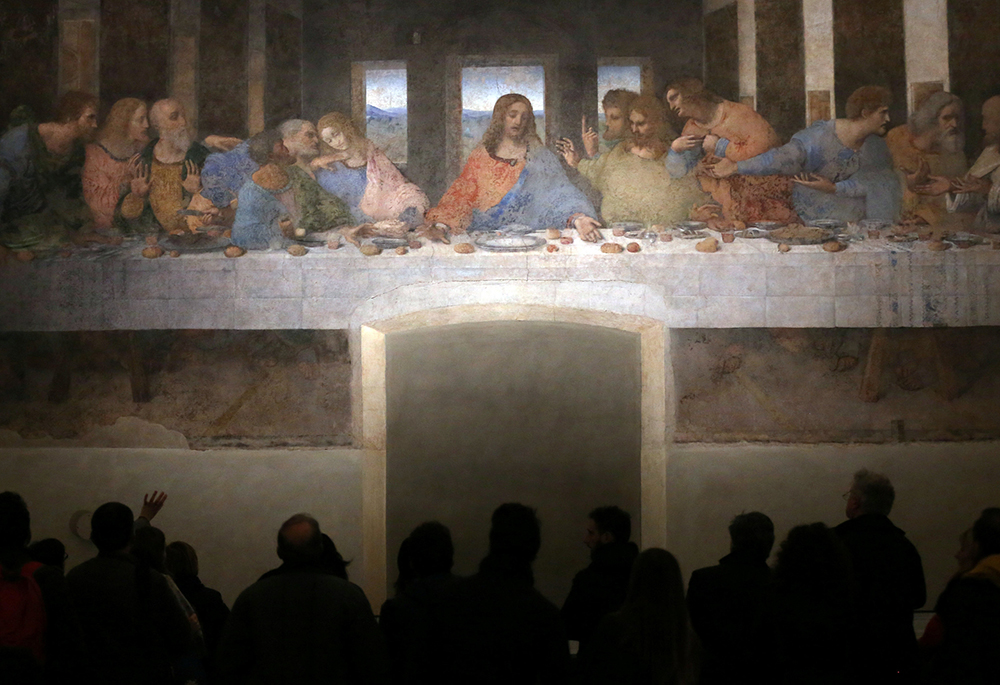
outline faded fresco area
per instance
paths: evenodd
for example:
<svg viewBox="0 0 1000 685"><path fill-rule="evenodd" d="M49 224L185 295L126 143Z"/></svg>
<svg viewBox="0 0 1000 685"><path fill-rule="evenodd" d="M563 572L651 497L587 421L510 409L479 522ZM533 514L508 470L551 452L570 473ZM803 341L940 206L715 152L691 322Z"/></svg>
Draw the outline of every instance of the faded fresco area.
<svg viewBox="0 0 1000 685"><path fill-rule="evenodd" d="M26 446L51 439L89 443L90 436L107 434L103 439L128 444L128 436L110 434L123 417L135 419L181 434L191 448L336 446L351 444L350 367L346 336L343 331L164 331L9 334L0 336L0 444ZM134 430L136 424L127 422L122 430Z"/></svg>
<svg viewBox="0 0 1000 685"><path fill-rule="evenodd" d="M997 328L959 328L930 330L891 330L873 353L872 329L792 329L678 330L673 333L678 410L676 439L681 442L746 441L785 442L901 442L911 440L942 440L997 439L1000 435L1000 332Z"/></svg>

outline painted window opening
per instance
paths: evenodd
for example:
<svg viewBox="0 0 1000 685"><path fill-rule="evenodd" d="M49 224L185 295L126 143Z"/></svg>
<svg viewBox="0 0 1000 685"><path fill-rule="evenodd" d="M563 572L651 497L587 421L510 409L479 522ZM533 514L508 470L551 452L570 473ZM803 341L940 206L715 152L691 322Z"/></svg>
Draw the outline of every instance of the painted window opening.
<svg viewBox="0 0 1000 685"><path fill-rule="evenodd" d="M605 114L602 104L603 98L608 91L616 89L628 90L638 93L642 93L642 66L637 63L632 65L614 64L598 65L598 99L597 103L598 119L598 132L600 136L600 152L608 152L613 146L615 141L609 141L605 139L604 134L607 128Z"/></svg>
<svg viewBox="0 0 1000 685"><path fill-rule="evenodd" d="M407 122L407 72L405 63L382 63L379 67L366 67L364 80L365 108L365 117L367 136L396 165L406 165L408 155Z"/></svg>

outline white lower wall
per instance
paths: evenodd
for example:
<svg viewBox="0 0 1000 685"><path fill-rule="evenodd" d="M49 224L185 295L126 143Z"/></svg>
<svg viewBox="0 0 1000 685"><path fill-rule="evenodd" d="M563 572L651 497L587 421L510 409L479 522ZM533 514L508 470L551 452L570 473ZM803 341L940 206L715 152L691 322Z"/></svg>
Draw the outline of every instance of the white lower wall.
<svg viewBox="0 0 1000 685"><path fill-rule="evenodd" d="M68 522L76 510L91 510L109 499L127 502L137 513L144 492L165 489L171 496L156 522L170 540L183 539L199 551L204 583L221 591L228 603L263 572L277 565L275 538L278 526L290 514L305 510L315 515L346 557L356 559L351 578L361 584L361 470L359 452L351 450L301 451L213 451L37 448L0 450L0 489L21 492L31 509L34 539L55 536L67 543L70 567L93 555L93 547L72 535ZM679 558L686 579L694 569L713 564L728 552L727 522L738 513L755 510L766 512L775 522L778 545L793 525L818 521L834 525L844 520L842 494L848 489L852 473L863 466L886 473L896 486L897 502L891 517L915 543L923 558L930 609L954 568L958 537L986 506L1000 506L1000 442L890 444L886 445L675 445L670 452L667 477L668 547ZM389 552L389 577L395 577L395 551Z"/></svg>
<svg viewBox="0 0 1000 685"><path fill-rule="evenodd" d="M893 445L678 445L672 450L668 470L668 548L676 554L686 579L696 568L714 564L728 552L728 523L737 513L759 510L771 516L776 528L775 552L791 526L821 521L833 526L845 520L842 494L849 489L852 473L863 467L884 473L893 481L897 501L889 518L905 531L922 556L928 591L927 608L931 608L955 568L954 554L958 547L958 537L987 506L1000 506L1000 444L993 442L917 443Z"/></svg>
<svg viewBox="0 0 1000 685"><path fill-rule="evenodd" d="M153 523L165 532L167 541L183 540L193 545L199 554L200 577L207 586L219 590L230 605L239 593L266 571L281 564L276 555L276 535L280 524L292 514L304 511L316 517L323 531L330 535L345 558L357 560L348 570L353 581L361 583L361 463L358 451L344 449L317 451L198 451L163 449L76 449L38 448L0 450L0 490L17 490L25 499L31 512L33 540L55 537L65 542L69 556L66 570L97 554L92 544L69 530L74 511L91 511L106 501L120 501L129 505L138 516L144 492L167 491L168 501ZM89 530L89 512L81 521L80 530L85 536Z"/></svg>

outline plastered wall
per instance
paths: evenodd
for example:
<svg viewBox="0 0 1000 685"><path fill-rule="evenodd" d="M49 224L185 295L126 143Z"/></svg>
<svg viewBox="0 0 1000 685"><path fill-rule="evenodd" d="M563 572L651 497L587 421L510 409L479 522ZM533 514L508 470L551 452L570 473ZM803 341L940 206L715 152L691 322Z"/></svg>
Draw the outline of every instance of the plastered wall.
<svg viewBox="0 0 1000 685"><path fill-rule="evenodd" d="M209 451L98 449L9 449L0 451L0 488L20 491L31 507L34 538L55 536L67 543L70 567L93 554L90 544L74 538L67 527L73 513L115 498L139 509L143 492L161 487L171 494L157 521L169 540L184 539L199 549L203 580L231 603L242 589L279 562L274 555L274 534L283 517L304 509L314 514L347 558L353 558L352 579L362 584L360 464L356 453L349 450L309 451ZM668 547L678 557L686 580L694 569L713 564L728 552L727 524L737 512L761 510L773 519L779 544L792 526L820 520L832 526L844 520L842 493L848 489L852 473L862 466L887 473L896 487L897 499L891 519L907 533L922 555L927 582L929 610L954 570L958 536L985 507L1000 505L996 484L1000 481L1000 442L838 446L712 445L696 444L673 447L668 464ZM581 569L587 553L576 537L574 512L564 514L572 540L553 539L553 516L548 516L542 544L567 547ZM557 512L567 494L555 490L547 507ZM470 522L482 528L480 538L485 542L488 520ZM459 548L458 554L473 557L483 551ZM549 595L560 605L565 595ZM561 581L568 589L569 575Z"/></svg>
<svg viewBox="0 0 1000 685"><path fill-rule="evenodd" d="M144 493L159 490L168 492L168 501L153 523L164 531L167 541L184 540L198 550L201 580L208 586L220 591L228 605L264 572L281 564L275 553L277 528L289 515L304 511L314 515L345 557L357 561L349 570L361 567L361 465L356 450L297 451L199 451L168 449L81 449L31 448L0 450L0 490L15 490L25 498L32 515L33 540L56 536L66 544L69 557L67 569L97 554L92 544L70 531L70 522L77 511L91 512L105 501L122 501L138 515ZM89 513L85 514L76 529L85 536L89 533ZM351 579L363 583L356 573Z"/></svg>

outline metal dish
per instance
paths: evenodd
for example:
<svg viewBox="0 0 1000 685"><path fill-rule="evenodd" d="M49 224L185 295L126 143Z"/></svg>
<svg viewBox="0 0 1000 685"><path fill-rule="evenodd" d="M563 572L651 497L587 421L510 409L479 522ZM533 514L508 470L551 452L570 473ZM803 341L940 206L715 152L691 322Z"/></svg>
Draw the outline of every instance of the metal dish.
<svg viewBox="0 0 1000 685"><path fill-rule="evenodd" d="M393 249L400 247L405 247L409 245L409 241L404 238L395 238L378 236L371 239L371 243L384 250Z"/></svg>
<svg viewBox="0 0 1000 685"><path fill-rule="evenodd" d="M708 237L708 233L703 230L694 230L690 231L681 231L678 236L683 239L702 239Z"/></svg>
<svg viewBox="0 0 1000 685"><path fill-rule="evenodd" d="M759 226L753 226L746 229L737 231L734 232L735 237L743 239L753 239L766 238L771 229L764 228ZM777 228L781 225L775 224L775 228Z"/></svg>
<svg viewBox="0 0 1000 685"><path fill-rule="evenodd" d="M808 225L824 229L828 229L834 231L838 231L846 227L846 222L840 220L830 219L823 219L810 222Z"/></svg>
<svg viewBox="0 0 1000 685"><path fill-rule="evenodd" d="M960 249L966 249L985 242L981 236L969 233L957 232L947 236L947 241L951 242L956 247Z"/></svg>
<svg viewBox="0 0 1000 685"><path fill-rule="evenodd" d="M698 221L684 221L676 223L676 228L684 232L695 231L699 231L704 229L708 226L706 222Z"/></svg>
<svg viewBox="0 0 1000 685"><path fill-rule="evenodd" d="M781 227L785 225L784 223L775 221L757 221L752 224L752 226L750 227L759 229L763 231L768 231L776 229Z"/></svg>
<svg viewBox="0 0 1000 685"><path fill-rule="evenodd" d="M478 247L487 251L504 252L517 252L534 250L546 244L546 240L539 236L497 233L481 234L474 239L474 244Z"/></svg>
<svg viewBox="0 0 1000 685"><path fill-rule="evenodd" d="M512 223L503 226L498 232L504 234L522 235L534 232L536 230L530 226L523 224Z"/></svg>
<svg viewBox="0 0 1000 685"><path fill-rule="evenodd" d="M885 237L888 242L899 243L907 243L916 241L918 238L918 233L903 233L901 234L890 234Z"/></svg>

